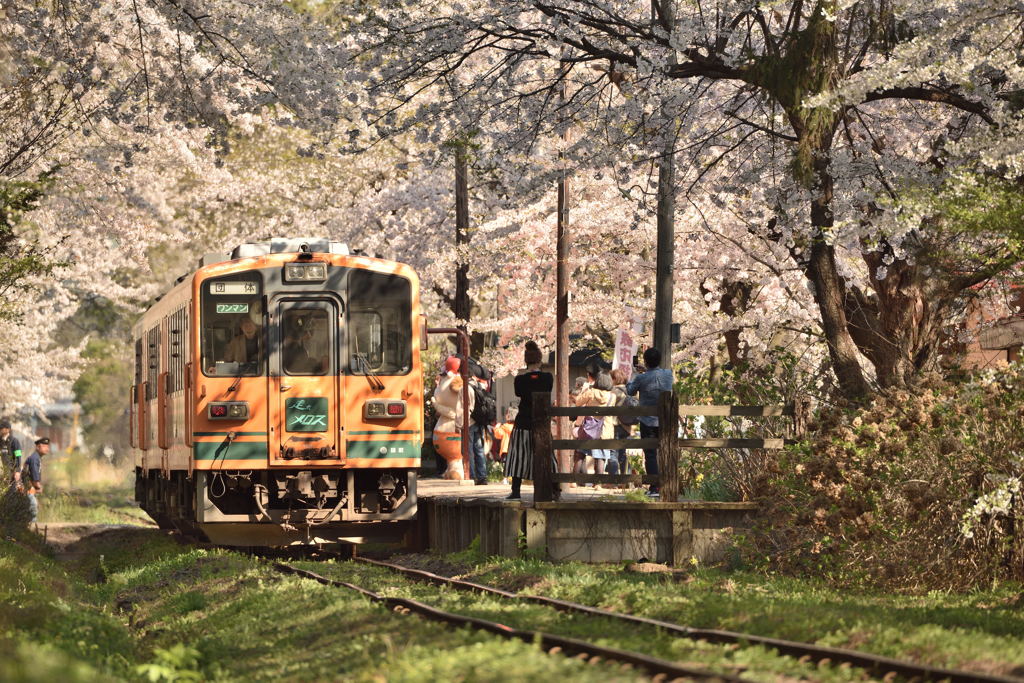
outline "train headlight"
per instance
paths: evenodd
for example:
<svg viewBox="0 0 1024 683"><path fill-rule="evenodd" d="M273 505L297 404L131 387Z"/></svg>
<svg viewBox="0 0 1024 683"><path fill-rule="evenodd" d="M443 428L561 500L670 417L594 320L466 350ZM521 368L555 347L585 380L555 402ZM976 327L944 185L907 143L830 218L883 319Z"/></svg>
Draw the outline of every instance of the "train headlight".
<svg viewBox="0 0 1024 683"><path fill-rule="evenodd" d="M249 415L249 407L247 402L237 401L239 402L211 402L208 406L208 415L209 419L218 420L239 420L248 419Z"/></svg>
<svg viewBox="0 0 1024 683"><path fill-rule="evenodd" d="M365 419L387 419L402 418L406 416L407 410L406 402L402 400L375 399L364 402L363 414Z"/></svg>
<svg viewBox="0 0 1024 683"><path fill-rule="evenodd" d="M285 265L284 272L284 280L287 282L310 282L325 281L327 274L327 267L325 263L290 263Z"/></svg>

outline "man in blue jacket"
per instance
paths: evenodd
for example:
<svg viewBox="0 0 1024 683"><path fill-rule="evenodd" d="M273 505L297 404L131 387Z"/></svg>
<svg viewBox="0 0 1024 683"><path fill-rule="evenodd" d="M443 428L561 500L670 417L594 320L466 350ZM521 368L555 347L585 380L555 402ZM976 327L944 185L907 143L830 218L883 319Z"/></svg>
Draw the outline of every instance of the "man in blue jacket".
<svg viewBox="0 0 1024 683"><path fill-rule="evenodd" d="M641 406L657 406L662 392L673 390L674 378L671 369L659 367L661 362L661 352L653 347L645 350L643 355L646 371L636 375L626 384L625 391L627 395L639 394L638 401ZM658 438L660 433L658 416L641 416L639 420L640 438ZM657 449L644 449L646 474L654 476L658 475ZM657 484L651 484L649 492L652 497L659 496L660 488Z"/></svg>
<svg viewBox="0 0 1024 683"><path fill-rule="evenodd" d="M50 453L50 439L43 437L35 441L35 451L26 458L22 472L22 481L28 495L32 517L31 521L36 523L38 515L38 503L36 497L43 490L41 478L41 458Z"/></svg>

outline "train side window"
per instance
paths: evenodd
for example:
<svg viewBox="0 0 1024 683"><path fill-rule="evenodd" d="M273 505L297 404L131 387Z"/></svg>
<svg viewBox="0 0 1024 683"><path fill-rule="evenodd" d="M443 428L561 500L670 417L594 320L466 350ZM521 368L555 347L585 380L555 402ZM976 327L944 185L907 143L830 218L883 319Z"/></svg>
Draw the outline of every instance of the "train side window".
<svg viewBox="0 0 1024 683"><path fill-rule="evenodd" d="M358 270L352 272L349 281L348 329L349 333L349 374L362 374L370 372L386 375L404 375L410 371L412 362L412 311L411 282L402 276Z"/></svg>
<svg viewBox="0 0 1024 683"><path fill-rule="evenodd" d="M147 350L146 399L150 400L156 397L156 380L160 370L160 327L154 327L146 334L147 344Z"/></svg>
<svg viewBox="0 0 1024 683"><path fill-rule="evenodd" d="M144 342L142 338L135 340L135 366L134 383L141 386L145 373L143 368L145 363L143 350Z"/></svg>
<svg viewBox="0 0 1024 683"><path fill-rule="evenodd" d="M254 273L244 273L236 276L208 281L203 284L200 316L201 332L201 355L203 372L209 376L256 376L264 374L266 357L264 316L261 296L261 284Z"/></svg>

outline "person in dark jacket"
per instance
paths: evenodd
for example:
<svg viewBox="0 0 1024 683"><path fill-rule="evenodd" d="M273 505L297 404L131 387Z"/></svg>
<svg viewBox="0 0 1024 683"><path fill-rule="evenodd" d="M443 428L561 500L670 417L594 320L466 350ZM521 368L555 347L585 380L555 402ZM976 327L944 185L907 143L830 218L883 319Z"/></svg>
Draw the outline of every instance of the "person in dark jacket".
<svg viewBox="0 0 1024 683"><path fill-rule="evenodd" d="M524 353L524 360L527 369L514 379L514 394L520 398L519 410L516 416L510 439L508 455L506 461L506 475L511 478L512 490L508 500L520 500L522 479L533 479L533 445L532 440L533 394L551 392L554 385L554 376L550 373L541 371L542 354L536 343L531 340L526 342Z"/></svg>
<svg viewBox="0 0 1024 683"><path fill-rule="evenodd" d="M38 517L38 503L36 498L43 490L41 473L42 465L42 457L48 455L50 451L50 439L43 437L35 441L35 451L26 458L22 471L22 481L29 499L32 518L31 522L36 522Z"/></svg>
<svg viewBox="0 0 1024 683"><path fill-rule="evenodd" d="M20 441L13 435L10 420L4 419L0 421L0 481L5 482L9 480L16 486L20 484L22 451Z"/></svg>

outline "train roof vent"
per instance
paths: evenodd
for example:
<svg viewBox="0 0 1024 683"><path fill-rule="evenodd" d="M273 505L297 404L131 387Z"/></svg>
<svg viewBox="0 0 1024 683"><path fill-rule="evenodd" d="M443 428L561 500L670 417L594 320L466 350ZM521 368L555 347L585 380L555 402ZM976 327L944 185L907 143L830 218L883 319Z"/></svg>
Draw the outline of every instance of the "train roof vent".
<svg viewBox="0 0 1024 683"><path fill-rule="evenodd" d="M223 262L229 260L225 254L221 253L206 253L201 257L199 265L203 267Z"/></svg>
<svg viewBox="0 0 1024 683"><path fill-rule="evenodd" d="M350 253L347 244L322 238L274 238L269 241L243 244L238 246L232 251L231 258L236 259L279 253L298 253L304 251L316 253L328 253L346 255Z"/></svg>

